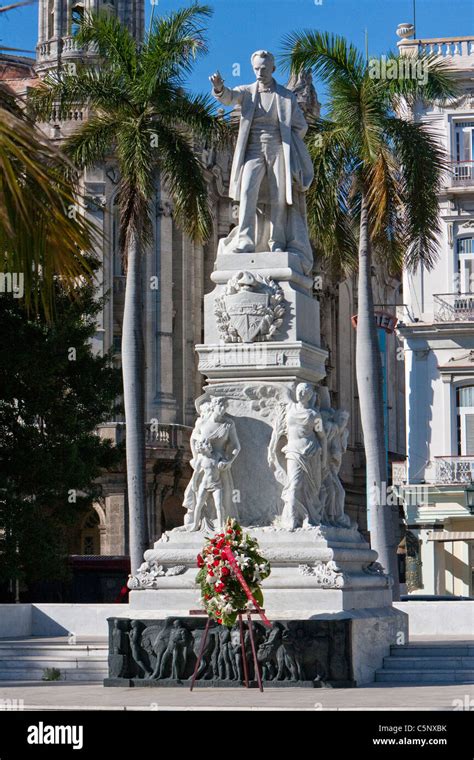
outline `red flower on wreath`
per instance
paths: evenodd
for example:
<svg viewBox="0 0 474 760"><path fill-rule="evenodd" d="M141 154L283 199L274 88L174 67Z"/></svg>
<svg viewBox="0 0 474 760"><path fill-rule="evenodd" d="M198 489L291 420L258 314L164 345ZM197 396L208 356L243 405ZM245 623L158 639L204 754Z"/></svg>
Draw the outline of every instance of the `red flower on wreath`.
<svg viewBox="0 0 474 760"><path fill-rule="evenodd" d="M203 567L204 565L204 560L201 554L198 554L197 557L197 564L199 568Z"/></svg>

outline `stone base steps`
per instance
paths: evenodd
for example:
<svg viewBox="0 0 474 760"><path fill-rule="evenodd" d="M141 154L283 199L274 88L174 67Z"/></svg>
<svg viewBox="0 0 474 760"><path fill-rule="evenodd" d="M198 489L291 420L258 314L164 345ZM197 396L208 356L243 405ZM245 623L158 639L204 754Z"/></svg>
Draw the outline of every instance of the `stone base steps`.
<svg viewBox="0 0 474 760"><path fill-rule="evenodd" d="M389 656L384 658L383 668L376 671L375 680L382 683L474 683L474 644L467 643L427 644L409 644L405 646L392 646Z"/></svg>
<svg viewBox="0 0 474 760"><path fill-rule="evenodd" d="M45 639L38 641L32 639L0 640L0 681L45 681L46 669L55 669L59 671L59 681L101 682L108 674L108 646L105 640L99 642L79 643L70 646L64 638L58 638L57 642L53 639Z"/></svg>

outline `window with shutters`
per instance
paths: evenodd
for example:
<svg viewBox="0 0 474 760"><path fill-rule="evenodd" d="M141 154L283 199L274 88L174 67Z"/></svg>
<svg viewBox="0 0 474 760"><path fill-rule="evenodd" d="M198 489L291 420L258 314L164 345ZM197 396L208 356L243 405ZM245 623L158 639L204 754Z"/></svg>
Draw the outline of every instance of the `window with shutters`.
<svg viewBox="0 0 474 760"><path fill-rule="evenodd" d="M461 387L457 389L457 406L458 428L458 454L465 456L470 455L474 455L474 385Z"/></svg>
<svg viewBox="0 0 474 760"><path fill-rule="evenodd" d="M459 292L464 293L474 293L474 237L463 237L456 240L456 244L457 262L459 278Z"/></svg>

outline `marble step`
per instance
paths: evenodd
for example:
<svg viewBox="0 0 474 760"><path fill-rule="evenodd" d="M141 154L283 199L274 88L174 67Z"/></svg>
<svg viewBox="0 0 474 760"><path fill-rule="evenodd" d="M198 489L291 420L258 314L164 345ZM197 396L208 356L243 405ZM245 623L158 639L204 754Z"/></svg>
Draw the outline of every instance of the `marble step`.
<svg viewBox="0 0 474 760"><path fill-rule="evenodd" d="M5 669L0 665L0 682L11 681L42 681L44 673L44 668L33 666L26 668L11 668ZM93 670L65 668L61 670L59 681L72 681L101 682L108 674L108 670L105 665L102 669Z"/></svg>
<svg viewBox="0 0 474 760"><path fill-rule="evenodd" d="M58 639L53 638L37 639L32 638L24 639L5 639L0 641L0 681L42 681L45 670L54 668L60 671L60 681L101 682L108 672L108 646L106 637L96 640L90 640L69 644L65 636Z"/></svg>
<svg viewBox="0 0 474 760"><path fill-rule="evenodd" d="M453 669L460 670L474 670L474 656L469 657L455 656L408 656L404 657L396 656L389 656L384 658L384 669L393 670L437 670Z"/></svg>
<svg viewBox="0 0 474 760"><path fill-rule="evenodd" d="M453 684L460 683L474 683L474 670L470 669L466 670L440 669L422 670L411 669L406 671L398 670L389 670L384 668L375 672L375 682L395 683L399 684L406 683L449 683Z"/></svg>
<svg viewBox="0 0 474 760"><path fill-rule="evenodd" d="M74 660L79 658L100 657L107 656L108 648L106 644L98 647L64 646L40 646L36 645L28 646L24 644L22 646L0 645L0 660L11 658L30 656L37 657L60 657L64 659L70 659Z"/></svg>
<svg viewBox="0 0 474 760"><path fill-rule="evenodd" d="M434 657L438 658L451 657L470 657L474 658L474 642L472 645L468 644L442 644L438 645L422 644L410 644L407 646L391 646L390 652L390 656L395 657L407 658L420 657Z"/></svg>
<svg viewBox="0 0 474 760"><path fill-rule="evenodd" d="M0 670L8 669L43 668L74 669L88 669L93 670L107 667L107 655L97 657L89 657L81 659L65 659L61 657L48 657L43 655L42 657L30 656L7 658L0 657Z"/></svg>

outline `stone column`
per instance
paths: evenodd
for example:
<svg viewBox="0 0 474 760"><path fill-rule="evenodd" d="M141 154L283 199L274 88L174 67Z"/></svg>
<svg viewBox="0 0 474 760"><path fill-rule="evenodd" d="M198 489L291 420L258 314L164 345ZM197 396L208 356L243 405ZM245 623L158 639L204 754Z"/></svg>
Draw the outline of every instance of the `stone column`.
<svg viewBox="0 0 474 760"><path fill-rule="evenodd" d="M106 524L107 529L104 550L104 554L119 555L128 555L128 539L125 528L126 524L126 507L125 488L123 491L109 494L105 498ZM101 542L101 552L102 550L102 540Z"/></svg>
<svg viewBox="0 0 474 760"><path fill-rule="evenodd" d="M54 0L54 38L58 40L61 35L61 20L62 22L61 15L62 15L61 10L61 0Z"/></svg>
<svg viewBox="0 0 474 760"><path fill-rule="evenodd" d="M174 311L173 294L173 261L172 257L173 239L173 230L172 207L167 190L159 183L158 188L156 206L156 226L155 231L157 272L159 279L159 287L157 295L156 316L155 347L152 356L148 357L149 366L148 371L148 376L150 387L153 391L153 397L149 397L147 413L152 412L151 416L157 417L162 423L174 423L176 419L176 401L173 391L173 315Z"/></svg>

